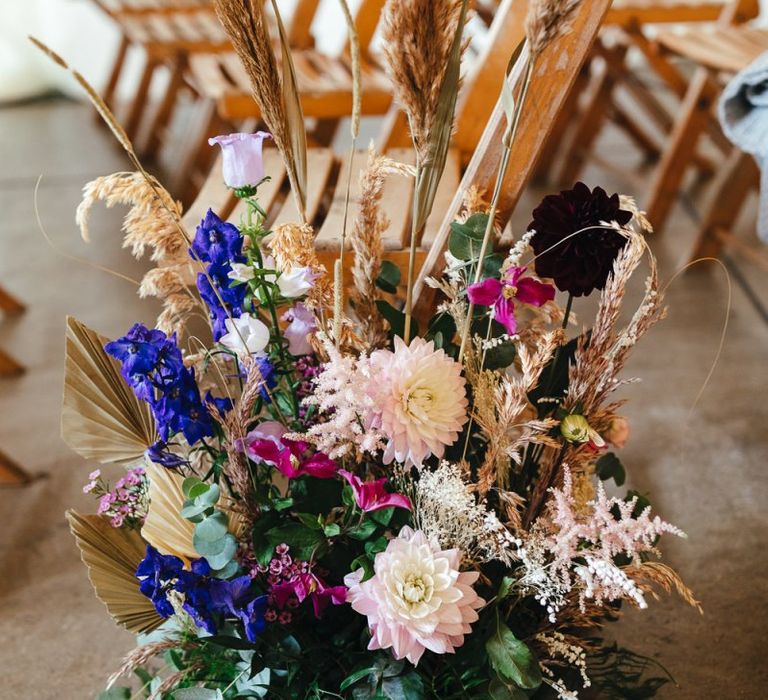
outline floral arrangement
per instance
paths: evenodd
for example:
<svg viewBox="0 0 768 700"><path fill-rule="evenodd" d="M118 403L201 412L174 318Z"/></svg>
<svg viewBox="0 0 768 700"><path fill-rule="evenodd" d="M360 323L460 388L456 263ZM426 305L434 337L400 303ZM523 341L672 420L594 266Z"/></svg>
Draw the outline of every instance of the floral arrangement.
<svg viewBox="0 0 768 700"><path fill-rule="evenodd" d="M314 248L312 227L305 221L273 227L258 198L265 174L261 154L266 132L220 137L225 179L244 212L238 225L209 212L188 235L177 203L140 167L89 183L77 217L85 233L88 211L96 200L130 203L125 242L137 256L150 249L155 265L141 281L140 294L159 298L164 306L154 329L138 324L110 342L73 319L69 320L63 435L82 456L128 466L112 490L96 470L83 490L100 498L96 516L68 515L97 594L118 622L140 635L139 645L114 675L102 697L203 698L500 698L651 697L669 678L648 660L603 640L601 629L627 606L644 608L658 590L677 590L692 606L697 603L674 571L659 560L659 538L684 533L655 514L642 494L608 495L606 483L623 486L626 472L617 454L630 432L614 393L630 381L620 376L631 348L665 314L654 262L643 239L649 225L631 199L583 185L546 197L534 211L526 233L505 245L493 245L497 193L488 203L471 187L451 229L443 274L425 281L440 296L424 313L414 302L412 264L403 305L395 300L401 271L382 257L381 182L392 173L414 175L417 185L439 176L438 158L420 159L414 172L372 151L361 179L360 212L348 236L354 256L352 293L346 301L342 259L328 272ZM218 0L217 8L250 72L262 68L253 85L274 139L286 161L301 214L303 179L289 91L270 104L272 60L259 3ZM466 1L427 18L441 29L444 50L428 80L456 83L429 105L415 102L423 94L408 65L391 65L398 96L409 112L415 148L434 154L434 133L446 130L444 94L456 94ZM505 144L511 142L537 54L564 32L577 3L533 3L520 83L504 87L518 95ZM423 2L389 2L385 38L390 65L410 60L398 47ZM618 322L628 280L645 258L650 264L643 300L626 326ZM576 321L574 301L598 294L597 318L589 327ZM429 214L429 196L414 198L414 233ZM132 671L143 683L137 695L116 682Z"/></svg>

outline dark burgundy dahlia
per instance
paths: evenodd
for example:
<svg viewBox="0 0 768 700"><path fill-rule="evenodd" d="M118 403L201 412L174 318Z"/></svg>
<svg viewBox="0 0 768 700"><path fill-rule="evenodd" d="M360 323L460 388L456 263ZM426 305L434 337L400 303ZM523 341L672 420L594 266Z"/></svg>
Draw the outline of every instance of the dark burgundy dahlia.
<svg viewBox="0 0 768 700"><path fill-rule="evenodd" d="M628 240L613 228L593 228L568 238L573 233L589 227L600 226L601 222L617 221L623 227L632 219L632 213L621 209L618 194L610 196L599 186L592 190L582 182L578 182L571 190L565 190L556 195L547 195L533 213L533 219L527 230L535 231L531 244L536 255L535 265L536 273L542 278L552 278L558 289L578 297L590 294L595 289L603 289L617 256Z"/></svg>

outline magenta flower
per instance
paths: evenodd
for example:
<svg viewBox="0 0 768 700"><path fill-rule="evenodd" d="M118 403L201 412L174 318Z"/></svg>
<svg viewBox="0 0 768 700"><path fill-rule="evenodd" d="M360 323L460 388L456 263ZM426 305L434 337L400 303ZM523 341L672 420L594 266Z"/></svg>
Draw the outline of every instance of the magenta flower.
<svg viewBox="0 0 768 700"><path fill-rule="evenodd" d="M346 603L347 586L327 586L321 579L311 572L306 572L299 574L290 580L273 586L270 590L270 595L280 610L285 607L291 598L295 597L300 604L307 598L311 598L316 618L320 618L329 604L340 605Z"/></svg>
<svg viewBox="0 0 768 700"><path fill-rule="evenodd" d="M412 506L409 499L401 494L387 492L384 487L387 482L387 478L364 482L357 476L346 470L339 470L339 474L349 483L352 488L357 506L366 512L370 512L390 507L397 507L411 510Z"/></svg>
<svg viewBox="0 0 768 700"><path fill-rule="evenodd" d="M478 283L469 285L467 292L470 302L476 305L493 307L495 320L502 324L510 335L514 335L517 330L517 323L514 313L514 301L539 307L555 298L555 288L551 285L529 277L523 277L528 269L524 267L512 267L503 273L501 279L490 278Z"/></svg>
<svg viewBox="0 0 768 700"><path fill-rule="evenodd" d="M236 189L258 185L265 177L262 154L263 139L272 137L268 132L259 131L254 134L237 133L228 135L221 135L209 139L209 146L218 145L222 148L224 182L230 187Z"/></svg>
<svg viewBox="0 0 768 700"><path fill-rule="evenodd" d="M267 438L256 438L246 437L243 442L243 447L247 455L255 461L261 461L273 466L290 480L303 475L307 475L323 479L333 477L337 471L337 464L323 453L318 452L306 458L306 453L309 447L308 443L289 440L285 438L277 439L271 437Z"/></svg>

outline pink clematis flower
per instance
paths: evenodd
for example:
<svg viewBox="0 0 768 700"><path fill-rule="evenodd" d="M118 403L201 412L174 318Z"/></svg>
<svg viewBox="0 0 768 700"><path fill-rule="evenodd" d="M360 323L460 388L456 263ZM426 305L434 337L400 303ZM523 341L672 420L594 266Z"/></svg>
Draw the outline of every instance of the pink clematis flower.
<svg viewBox="0 0 768 700"><path fill-rule="evenodd" d="M364 482L357 476L346 470L339 470L339 474L349 483L352 488L357 505L365 512L371 512L390 507L397 507L412 510L411 502L406 496L396 493L390 493L384 489L387 478Z"/></svg>
<svg viewBox="0 0 768 700"><path fill-rule="evenodd" d="M524 267L513 267L502 273L501 279L490 278L478 283L469 285L467 292L470 302L476 305L487 306L492 306L494 310L494 318L505 327L510 336L517 332L517 323L514 313L514 299L521 303L539 307L555 298L555 287L530 277L523 277L528 269Z"/></svg>
<svg viewBox="0 0 768 700"><path fill-rule="evenodd" d="M209 139L209 146L218 145L222 148L223 166L223 177L227 186L236 189L258 185L265 177L262 153L263 140L272 136L266 132L260 131L253 134L239 133L217 136Z"/></svg>
<svg viewBox="0 0 768 700"><path fill-rule="evenodd" d="M335 462L323 453L318 452L308 457L305 456L309 447L308 443L273 437L253 437L249 434L243 441L243 448L247 455L255 461L261 461L273 466L285 476L290 479L305 475L323 479L335 476L338 467Z"/></svg>
<svg viewBox="0 0 768 700"><path fill-rule="evenodd" d="M295 597L301 604L308 597L312 600L315 616L319 619L329 604L340 605L346 603L347 586L327 586L321 579L311 572L302 573L290 580L273 586L270 590L270 594L279 608L285 607L291 597Z"/></svg>

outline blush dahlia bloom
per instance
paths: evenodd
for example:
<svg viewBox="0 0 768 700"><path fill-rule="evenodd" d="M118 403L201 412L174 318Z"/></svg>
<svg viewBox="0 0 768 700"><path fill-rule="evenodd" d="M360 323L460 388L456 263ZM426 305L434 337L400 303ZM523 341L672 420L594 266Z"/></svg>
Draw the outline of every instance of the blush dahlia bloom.
<svg viewBox="0 0 768 700"><path fill-rule="evenodd" d="M480 575L476 572L459 572L460 553L456 549L441 551L436 543L427 539L423 532L404 527L397 538L390 541L386 550L376 555L374 565L375 575L367 581L361 581L363 574L362 569L349 574L344 578L348 589L347 600L355 611L367 617L372 636L368 650L391 648L397 659L406 658L416 666L426 649L438 654L452 653L464 643L464 635L471 633L471 624L478 620L477 610L486 603L471 587Z"/></svg>
<svg viewBox="0 0 768 700"><path fill-rule="evenodd" d="M369 391L374 397L376 413L371 422L388 439L383 456L384 464L396 460L407 465L420 465L430 455L442 456L446 446L454 443L467 419L467 404L465 382L461 374L462 366L451 358L441 349L435 350L433 342L416 337L407 346L400 337L395 337L395 351L379 350L371 354L371 379Z"/></svg>

